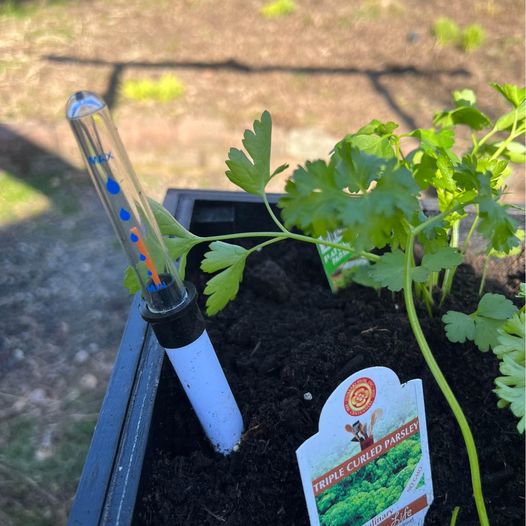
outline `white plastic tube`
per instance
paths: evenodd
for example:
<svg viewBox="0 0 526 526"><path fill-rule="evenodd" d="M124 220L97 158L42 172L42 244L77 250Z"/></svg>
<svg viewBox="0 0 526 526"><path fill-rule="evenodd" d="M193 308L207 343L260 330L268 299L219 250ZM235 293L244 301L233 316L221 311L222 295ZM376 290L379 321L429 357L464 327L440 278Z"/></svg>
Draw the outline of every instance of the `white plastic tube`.
<svg viewBox="0 0 526 526"><path fill-rule="evenodd" d="M204 430L215 450L223 454L229 454L240 441L243 430L243 420L233 395L206 330L205 330L197 340L183 347L175 349L166 349L167 354L199 420Z"/></svg>

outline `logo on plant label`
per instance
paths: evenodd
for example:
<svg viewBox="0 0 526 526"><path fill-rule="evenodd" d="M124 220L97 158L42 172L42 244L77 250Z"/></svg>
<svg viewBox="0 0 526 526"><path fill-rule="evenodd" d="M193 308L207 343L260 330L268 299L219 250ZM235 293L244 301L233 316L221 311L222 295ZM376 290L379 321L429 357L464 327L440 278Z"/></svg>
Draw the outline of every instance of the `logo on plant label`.
<svg viewBox="0 0 526 526"><path fill-rule="evenodd" d="M364 414L372 405L376 396L376 387L374 382L370 378L362 377L353 382L347 390L344 399L344 405L346 412L352 416L358 416Z"/></svg>

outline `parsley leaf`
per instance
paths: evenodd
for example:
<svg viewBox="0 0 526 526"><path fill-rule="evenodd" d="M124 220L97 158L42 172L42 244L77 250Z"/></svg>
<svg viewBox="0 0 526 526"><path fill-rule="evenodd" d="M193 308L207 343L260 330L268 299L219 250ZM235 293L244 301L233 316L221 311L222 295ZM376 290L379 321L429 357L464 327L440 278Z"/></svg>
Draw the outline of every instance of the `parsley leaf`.
<svg viewBox="0 0 526 526"><path fill-rule="evenodd" d="M380 287L379 283L370 275L371 267L371 263L367 262L363 264L357 265L351 269L352 273L351 276L352 282L365 287L371 287L369 288L379 289Z"/></svg>
<svg viewBox="0 0 526 526"><path fill-rule="evenodd" d="M475 106L476 100L474 93L470 90L455 91L453 95L455 105L454 109L438 113L434 116L433 121L434 124L441 127L449 127L461 124L469 127L474 130L480 130L491 125L490 119Z"/></svg>
<svg viewBox="0 0 526 526"><path fill-rule="evenodd" d="M141 286L135 270L129 265L124 272L124 285L127 289L130 294L134 294L141 290Z"/></svg>
<svg viewBox="0 0 526 526"><path fill-rule="evenodd" d="M287 226L291 227L295 226L318 237L326 235L328 232L336 230L340 225L338 221L351 196L343 192L341 188L337 183L334 165L327 165L325 161L319 160L314 162L307 161L304 167L298 167L294 172L292 178L285 184L286 195L279 201L278 206L283 209L282 216Z"/></svg>
<svg viewBox="0 0 526 526"><path fill-rule="evenodd" d="M169 254L172 259L175 260L182 256L186 254L190 251L192 247L200 242L200 238L196 237L190 238L164 238L164 241L167 248Z"/></svg>
<svg viewBox="0 0 526 526"><path fill-rule="evenodd" d="M364 153L386 159L394 158L394 152L390 142L387 136L380 136L373 134L370 135L357 133L349 135L340 143L347 143Z"/></svg>
<svg viewBox="0 0 526 526"><path fill-rule="evenodd" d="M509 300L503 296L498 294L486 293L480 300L476 311L468 315L457 311L449 311L441 318L445 325L446 335L451 342L464 342L467 340L473 341L481 352L485 352L497 345L498 341L498 330L517 310L516 306Z"/></svg>
<svg viewBox="0 0 526 526"><path fill-rule="evenodd" d="M455 102L456 106L475 106L476 102L476 95L472 90L468 89L462 89L464 90L453 91L453 98Z"/></svg>
<svg viewBox="0 0 526 526"><path fill-rule="evenodd" d="M151 208L162 235L167 236L175 236L183 238L196 238L196 236L183 227L172 215L169 211L156 201L153 199L148 197L148 202Z"/></svg>
<svg viewBox="0 0 526 526"><path fill-rule="evenodd" d="M498 330L503 324L502 320L496 320L480 316L475 318L475 335L474 342L481 352L486 352L498 344Z"/></svg>
<svg viewBox="0 0 526 526"><path fill-rule="evenodd" d="M370 272L370 276L383 287L386 287L390 290L395 292L400 291L403 287L404 277L403 279L404 259L404 254L400 249L395 249L394 251L384 254L379 261L374 264Z"/></svg>
<svg viewBox="0 0 526 526"><path fill-rule="evenodd" d="M239 285L242 280L245 263L245 259L241 259L234 264L213 277L208 281L204 292L208 297L206 303L207 316L213 316L223 309L228 303L236 297L239 290Z"/></svg>
<svg viewBox="0 0 526 526"><path fill-rule="evenodd" d="M391 136L393 132L399 125L393 121L389 121L384 123L376 119L372 119L370 123L366 125L359 129L356 135L368 135L375 134L379 136L386 137Z"/></svg>
<svg viewBox="0 0 526 526"><path fill-rule="evenodd" d="M256 195L263 195L265 187L272 177L285 170L289 165L281 165L271 175L270 166L272 123L270 112L266 111L262 115L260 121L255 120L253 125L254 131L246 130L244 134L243 145L253 161L251 161L243 151L235 148L230 149L226 163L229 169L226 172L228 179L247 192Z"/></svg>
<svg viewBox="0 0 526 526"><path fill-rule="evenodd" d="M493 352L497 355L500 361L499 369L502 376L496 378L494 391L499 398L497 405L501 408L509 406L513 414L520 419L516 427L520 433L524 433L525 423L525 398L524 394L526 370L525 365L525 315L523 309L515 314L498 330L498 345L493 348Z"/></svg>
<svg viewBox="0 0 526 526"><path fill-rule="evenodd" d="M472 317L463 313L455 311L449 311L441 318L445 325L446 334L449 341L463 343L467 340L473 341L475 337L475 323Z"/></svg>
<svg viewBox="0 0 526 526"><path fill-rule="evenodd" d="M490 85L497 91L509 102L516 108L520 106L525 100L526 96L526 88L519 88L518 86L510 84L505 84L491 83Z"/></svg>
<svg viewBox="0 0 526 526"><path fill-rule="evenodd" d="M426 267L428 270L437 272L443 269L450 269L459 265L463 260L462 254L454 248L450 247L443 247L433 253L428 253L423 256L422 262L422 266Z"/></svg>
<svg viewBox="0 0 526 526"><path fill-rule="evenodd" d="M246 258L248 255L248 250L240 246L227 243L220 241L214 241L209 245L210 251L205 253L204 258L201 263L201 269L205 272L212 273L230 266L234 264L242 258Z"/></svg>
<svg viewBox="0 0 526 526"><path fill-rule="evenodd" d="M202 270L209 273L224 269L208 281L206 286L204 292L208 297L206 302L207 314L211 317L224 308L229 302L235 298L238 292L240 283L242 280L246 259L250 252L242 247L218 241L216 241L210 244L211 251L207 252L201 264Z"/></svg>
<svg viewBox="0 0 526 526"><path fill-rule="evenodd" d="M410 133L409 136L414 137L420 140L420 148L424 151L428 152L437 149L449 150L454 145L455 141L455 136L454 129L450 128L445 128L440 130L430 129L417 129Z"/></svg>
<svg viewBox="0 0 526 526"><path fill-rule="evenodd" d="M474 130L480 130L488 127L491 123L488 117L475 107L465 106L461 106L455 109L435 115L433 122L436 125L443 127L458 125L466 125Z"/></svg>
<svg viewBox="0 0 526 526"><path fill-rule="evenodd" d="M516 223L507 213L508 206L500 204L491 197L482 195L479 199L479 214L480 220L477 227L478 231L489 241L490 248L500 252L509 253L512 249L521 243L517 235L517 227Z"/></svg>
<svg viewBox="0 0 526 526"><path fill-rule="evenodd" d="M408 169L398 164L389 141L386 137L362 134L348 136L336 145L329 165L324 161L307 162L304 167L299 167L287 183L285 196L278 204L283 209L282 216L287 227L297 227L317 237L341 228L344 240L350 243L357 250L367 250L375 247L380 249L390 243L394 248L406 240L405 221L412 223L421 211L418 197L420 190ZM375 186L370 188L372 182L376 182Z"/></svg>
<svg viewBox="0 0 526 526"><path fill-rule="evenodd" d="M343 142L336 146L331 162L334 165L339 187L347 187L351 193L367 191L372 181L376 180L380 177L382 170L385 165L385 160L380 157L366 153L366 152L353 146L348 142Z"/></svg>
<svg viewBox="0 0 526 526"><path fill-rule="evenodd" d="M480 300L476 311L478 315L497 320L506 320L512 316L517 309L517 307L508 299L501 295L492 293L486 293Z"/></svg>
<svg viewBox="0 0 526 526"><path fill-rule="evenodd" d="M378 286L385 287L394 292L400 291L404 285L404 254L400 249L396 249L391 252L384 254L379 261L372 265L368 275ZM428 269L421 267L416 267L412 269L412 279L417 282L422 282L426 281L429 275Z"/></svg>

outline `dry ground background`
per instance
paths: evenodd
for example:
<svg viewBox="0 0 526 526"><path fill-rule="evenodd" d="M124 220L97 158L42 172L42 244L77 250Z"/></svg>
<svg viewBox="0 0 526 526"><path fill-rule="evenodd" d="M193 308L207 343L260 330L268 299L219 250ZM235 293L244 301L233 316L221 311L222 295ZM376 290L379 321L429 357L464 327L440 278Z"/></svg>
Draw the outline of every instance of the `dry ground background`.
<svg viewBox="0 0 526 526"><path fill-rule="evenodd" d="M243 130L266 108L274 118L274 163L294 163L326 155L337 138L374 118L397 121L405 131L415 126L430 126L433 113L449 105L451 90L466 87L476 90L482 108L492 117L506 109L488 86L489 81L524 83L524 5L522 0L323 0L297 0L295 13L268 21L259 14L264 1L228 0L156 1L136 0L0 3L0 525L57 525L64 524L131 301L120 284L124 261L107 220L89 184L63 116L65 100L75 90L85 88L105 95L137 171L148 193L161 199L167 187L231 188L223 174L227 147L239 145ZM130 101L121 96L120 86L129 79L157 78L166 73L176 74L185 86L184 95L170 102ZM473 53L438 46L431 30L438 16L448 16L462 26L478 22L486 31L486 43ZM517 171L510 200L523 200L523 177ZM282 188L282 179L274 182L273 191Z"/></svg>

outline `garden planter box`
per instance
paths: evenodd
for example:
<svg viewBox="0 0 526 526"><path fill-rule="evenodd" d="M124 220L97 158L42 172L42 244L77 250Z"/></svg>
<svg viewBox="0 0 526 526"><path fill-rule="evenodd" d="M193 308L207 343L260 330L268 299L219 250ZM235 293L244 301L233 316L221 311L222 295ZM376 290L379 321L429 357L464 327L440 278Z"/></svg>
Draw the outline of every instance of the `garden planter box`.
<svg viewBox="0 0 526 526"><path fill-rule="evenodd" d="M318 418L324 402L337 385L356 370L380 364L394 369L402 382L419 377L424 383L435 500L426 520L427 525L447 524L454 506L462 506L458 524L475 524L467 457L457 425L422 358L407 321L401 296L354 286L334 296L330 291L315 249L286 240L250 257L238 299L206 324L245 420L245 434L238 452L226 457L213 453L164 353L140 316L138 297L134 301L69 520L70 525L173 525L200 526L209 524L248 525L308 525L308 519L294 450L317 431ZM521 524L523 519L524 471L524 449L511 412L497 409L492 380L498 375L497 360L491 352L483 354L468 345L451 344L446 338L439 315L431 319L421 312L421 321L439 362L469 419L478 446L486 498L493 524ZM201 236L252 230L276 230L261 203L246 194L191 191L169 191L165 205L182 224ZM459 267L453 294L447 307L464 311L477 304L478 280L469 264ZM194 248L188 264L189 276L201 292L208 277L195 270L206 246ZM507 267L503 282L524 280L523 266ZM489 282L488 290L502 293L497 282Z"/></svg>

